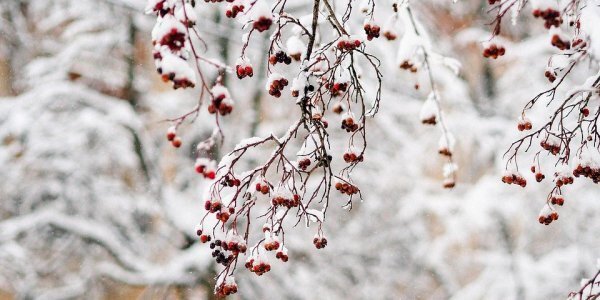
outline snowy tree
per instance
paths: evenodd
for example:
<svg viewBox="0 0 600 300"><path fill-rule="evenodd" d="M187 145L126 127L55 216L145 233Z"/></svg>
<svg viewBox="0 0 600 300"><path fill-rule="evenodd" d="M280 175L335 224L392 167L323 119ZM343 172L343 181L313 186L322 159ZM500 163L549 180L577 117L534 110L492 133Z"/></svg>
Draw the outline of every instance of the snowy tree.
<svg viewBox="0 0 600 300"><path fill-rule="evenodd" d="M410 1L210 1L150 0L145 10L157 18L144 18L140 1L27 1L0 3L0 56L11 64L11 96L0 101L0 197L10 199L0 205L0 288L23 298L59 298L107 294L105 279L130 285L174 289L180 297L197 297L195 288L223 295L239 290L243 298L367 298L542 299L568 297L593 299L597 294L598 216L600 209L592 182L574 181L557 225L537 226L541 194L549 190L542 223L565 202L563 176L579 169L576 164L525 190L505 188L498 178L520 184L553 174L556 160L594 163L594 142L582 140L584 129L594 130L597 94L597 63L594 53L594 17L599 8L591 1L567 1L546 7L551 1ZM532 158L535 173L520 172L518 163ZM144 66L148 54L160 76L154 79ZM543 150L528 156L524 148L544 142ZM166 81L177 90L167 92L155 79ZM554 153L545 134L559 138ZM580 115L575 118L560 110L563 104ZM582 164L580 176L594 177ZM543 126L549 114L558 122Z"/></svg>
<svg viewBox="0 0 600 300"><path fill-rule="evenodd" d="M140 8L118 1L11 1L0 4L5 23L1 27L13 43L3 43L8 60L16 66L12 83L19 96L0 101L1 179L1 195L0 214L3 221L0 225L0 286L21 298L60 298L104 294L106 290L105 277L129 284L195 285L203 276L207 262L189 255L197 253L181 225L169 217L171 212L161 200L169 195L162 189L165 180L159 172L158 157L152 135L140 114L139 95L145 82L136 75L145 71L136 69L135 54L136 32L146 25L137 18ZM159 256L173 258L170 263L162 264L155 260ZM191 276L189 272L201 274Z"/></svg>
<svg viewBox="0 0 600 300"><path fill-rule="evenodd" d="M345 206L351 209L353 197L363 195L351 176L355 166L365 158L367 146L367 117L373 116L379 111L384 80L379 53L369 47L381 35L391 42L402 37L395 59L396 67L420 74L428 84L429 95L420 112L421 123L438 125L442 132L438 149L449 161L444 167L444 186L450 188L455 186L457 168L453 161L455 139L448 131L441 109L438 84L434 74L434 63L457 73L461 64L433 51L427 32L415 16L408 1L386 3L392 8L391 15L381 17L377 7L387 4L365 1L357 8L350 2L313 1L312 5L288 7L284 0L270 5L260 1L233 1L224 8L226 17L239 20L243 31L241 55L232 71L241 79L254 76L254 70L245 52L253 36L273 28L270 39L266 89L271 96L279 99L291 80L290 92L299 108L300 119L292 124L284 135L244 139L218 163L203 157L225 137L219 123L234 109L231 95L219 77L214 85L208 84L202 70L202 63L215 68L222 74L229 71L227 65L204 57L196 51L202 38L194 26L197 19L194 10L195 2L150 0L146 11L156 14L158 19L152 34L157 69L165 81L172 81L174 88L196 86L198 74L201 87L200 102L193 110L172 121L166 136L174 147L180 147L183 141L177 134L178 127L191 116L198 115L204 98L208 99L207 111L215 116L216 128L212 136L197 146L196 171L214 182L206 196L205 208L207 212L197 230L201 242L209 243L217 262L226 266L219 274L215 290L218 295L230 295L238 290L232 274L241 254L251 251L245 262L246 268L260 276L272 268L263 253L275 250L277 259L288 260L284 237L286 225L317 222L317 232L312 242L319 250L327 245L323 225L333 187L349 198ZM560 28L564 18L569 18L568 26L573 32L573 37L566 37L556 30L551 30L551 45L564 52L557 55L571 60L571 64L563 64L545 72L545 77L554 82L558 73L567 76L578 61L585 59L595 62L588 40L593 40L593 26L585 26L586 21L593 25L596 7L575 1L566 2L562 11L558 6L541 1L532 4L534 18L543 18L545 29ZM570 115L562 110L578 106L584 118L589 115L588 101L597 91L594 75L585 87L576 89L553 114L554 118L543 128L515 142L509 151L508 163L514 162L522 144L551 129L557 116L561 124ZM564 201L560 187L573 181L569 172L556 171L556 184L540 214L539 222L548 224L559 217L553 205L562 205ZM491 37L500 36L502 21L507 12L512 12L515 24L527 1L489 1L490 11L496 13L492 26ZM277 145L265 163L245 171L234 170L247 152L273 142ZM345 150L333 150L327 113L330 108L333 113L341 114L341 127L350 134ZM251 210L262 202L271 204L261 216L267 221L262 227L264 236L251 246ZM506 47L491 41L483 43L483 57L497 59L506 54ZM526 180L519 172L508 170L502 182L526 186ZM560 153L560 143L549 143L559 135L548 133L540 145L554 154ZM594 177L590 161L579 165L574 174ZM298 135L303 142L295 158L290 156L289 146ZM518 127L520 131L532 129L532 124L523 111ZM542 95L556 95L557 85L533 99L524 109L529 110ZM333 153L343 153L343 159L348 165L337 171ZM569 101L578 93L584 93L587 98L569 106ZM540 163L532 168L538 182L543 180ZM568 161L570 136L564 137L567 155L558 161ZM586 120L580 119L570 134L574 135ZM296 214L295 221L284 221L291 212ZM215 214L217 222L205 221L210 214ZM197 73L186 63L189 59L195 67ZM386 28L378 22L387 18ZM593 131L595 120L588 120ZM422 86L417 82L413 87L418 90ZM595 139L590 134L589 143ZM293 74L281 74L293 70Z"/></svg>

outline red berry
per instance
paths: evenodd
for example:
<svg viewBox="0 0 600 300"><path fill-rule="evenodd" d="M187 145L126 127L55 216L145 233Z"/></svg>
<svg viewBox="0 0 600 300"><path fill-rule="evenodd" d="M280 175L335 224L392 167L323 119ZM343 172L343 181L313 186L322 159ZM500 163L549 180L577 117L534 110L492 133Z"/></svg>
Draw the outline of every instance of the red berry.
<svg viewBox="0 0 600 300"><path fill-rule="evenodd" d="M167 136L168 141L174 141L172 140L176 137L176 133L174 132L169 132L168 131Z"/></svg>
<svg viewBox="0 0 600 300"><path fill-rule="evenodd" d="M179 137L175 137L171 142L172 146L175 146L173 147L177 148L181 147L182 143L182 141Z"/></svg>

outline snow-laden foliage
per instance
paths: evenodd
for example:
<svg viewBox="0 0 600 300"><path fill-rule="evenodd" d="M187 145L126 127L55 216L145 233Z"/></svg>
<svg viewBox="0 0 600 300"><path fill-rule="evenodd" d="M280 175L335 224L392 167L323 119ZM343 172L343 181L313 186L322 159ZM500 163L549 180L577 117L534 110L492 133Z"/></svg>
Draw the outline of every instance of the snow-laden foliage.
<svg viewBox="0 0 600 300"><path fill-rule="evenodd" d="M207 294L239 294L245 298L365 298L542 299L572 297L585 299L598 293L598 204L593 177L597 149L590 140L581 152L576 136L595 123L597 92L592 79L597 77L594 1L456 1L354 1L350 11L346 1L148 1L72 1L19 0L0 3L0 63L10 63L13 97L0 99L0 199L0 240L0 288L21 298L59 298L110 295L106 280L126 285L175 290L178 296L198 298L197 289ZM574 107L585 102L588 116L564 121L561 126L584 124L572 139L569 152L558 123L542 130L556 135L533 135L532 156L514 147L502 158L511 143L540 128L563 102ZM544 94L530 106L527 100L552 87L550 107ZM535 173L515 163L534 159ZM498 177L512 181L528 189L505 187ZM555 166L570 152L569 167ZM593 180L576 180L577 163L583 167L577 173ZM582 21L570 27L569 14ZM197 228L206 244L196 243ZM155 79L147 65L161 73ZM571 71L559 68L577 62ZM539 219L553 226L535 226ZM552 189L543 208L544 192ZM157 18L141 16L145 10ZM573 114L586 114L579 106Z"/></svg>

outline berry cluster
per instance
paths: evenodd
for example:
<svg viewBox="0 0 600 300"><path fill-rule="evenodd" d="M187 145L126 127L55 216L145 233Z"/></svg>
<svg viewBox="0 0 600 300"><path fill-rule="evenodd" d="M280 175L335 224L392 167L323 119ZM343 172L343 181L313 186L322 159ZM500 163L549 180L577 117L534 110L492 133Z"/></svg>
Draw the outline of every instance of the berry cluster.
<svg viewBox="0 0 600 300"><path fill-rule="evenodd" d="M350 113L348 113L342 118L341 128L346 130L348 132L353 132L357 130L359 126L357 122L355 122L354 115Z"/></svg>
<svg viewBox="0 0 600 300"><path fill-rule="evenodd" d="M307 94L311 92L314 92L315 88L313 85L303 86L299 86L302 85L298 82L297 78L295 79L294 79L291 90L291 93L292 97L299 97L300 95L300 90L303 89L305 94Z"/></svg>
<svg viewBox="0 0 600 300"><path fill-rule="evenodd" d="M436 125L437 123L436 115L434 114L435 115L431 115L426 118L422 118L421 120L422 124L431 125Z"/></svg>
<svg viewBox="0 0 600 300"><path fill-rule="evenodd" d="M276 258L279 259L284 262L287 262L289 259L287 252L287 249L283 246L281 246L276 253Z"/></svg>
<svg viewBox="0 0 600 300"><path fill-rule="evenodd" d="M345 92L346 92L348 87L348 83L346 82L342 82L338 83L332 83L334 84L328 83L326 84L326 88L328 88L332 96L339 96Z"/></svg>
<svg viewBox="0 0 600 300"><path fill-rule="evenodd" d="M554 82L556 79L556 75L557 75L555 71L551 70L546 70L544 74L544 75L550 82Z"/></svg>
<svg viewBox="0 0 600 300"><path fill-rule="evenodd" d="M358 162L362 162L363 161L363 157L362 155L358 155L353 151L349 151L345 153L344 152L343 158L346 163Z"/></svg>
<svg viewBox="0 0 600 300"><path fill-rule="evenodd" d="M430 96L423 104L420 111L420 115L419 116L422 124L431 125L435 125L437 124L437 120L438 108L435 98Z"/></svg>
<svg viewBox="0 0 600 300"><path fill-rule="evenodd" d="M273 73L269 78L269 79L267 83L267 89L270 95L275 97L277 98L281 97L281 92L288 84L289 83L287 79L278 74Z"/></svg>
<svg viewBox="0 0 600 300"><path fill-rule="evenodd" d="M236 18L238 14L239 13L244 11L245 7L243 4L232 4L228 5L225 15L229 18Z"/></svg>
<svg viewBox="0 0 600 300"><path fill-rule="evenodd" d="M302 57L302 52L290 52L289 54L289 58L290 57L295 61L300 61Z"/></svg>
<svg viewBox="0 0 600 300"><path fill-rule="evenodd" d="M323 117L322 113L317 109L316 108L314 112L313 110L313 113L311 117L313 121L320 122L322 123L324 128L326 128L328 127L328 123Z"/></svg>
<svg viewBox="0 0 600 300"><path fill-rule="evenodd" d="M295 194L291 197L286 196L282 194L278 194L273 197L271 202L273 206L281 206L289 208L298 207L300 203L300 196L297 194Z"/></svg>
<svg viewBox="0 0 600 300"><path fill-rule="evenodd" d="M443 156L451 157L453 153L452 152L448 146L444 143L444 144L440 146L438 150L438 154L442 155Z"/></svg>
<svg viewBox="0 0 600 300"><path fill-rule="evenodd" d="M306 46L303 41L299 37L294 35L289 38L286 43L286 48L289 56L295 61L299 61L302 59L302 55L304 52L306 48Z"/></svg>
<svg viewBox="0 0 600 300"><path fill-rule="evenodd" d="M395 32L389 29L383 32L384 37L388 40L391 41L396 40L398 36L397 35Z"/></svg>
<svg viewBox="0 0 600 300"><path fill-rule="evenodd" d="M222 202L217 200L207 200L206 199L204 208L211 213L213 213L220 212L222 208Z"/></svg>
<svg viewBox="0 0 600 300"><path fill-rule="evenodd" d="M503 182L510 185L511 184L516 184L522 187L525 187L527 183L526 179L520 174L518 173L513 173L507 172L502 178L502 182Z"/></svg>
<svg viewBox="0 0 600 300"><path fill-rule="evenodd" d="M337 48L342 51L351 51L358 48L362 43L360 39L348 37L348 38L341 37L337 44Z"/></svg>
<svg viewBox="0 0 600 300"><path fill-rule="evenodd" d="M545 179L545 175L544 174L540 172L536 172L536 167L534 166L531 167L531 172L535 174L535 178L537 182L540 182L544 180Z"/></svg>
<svg viewBox="0 0 600 300"><path fill-rule="evenodd" d="M238 287L233 278L234 277L226 277L228 278L224 282L217 286L215 290L215 294L220 298L220 297L224 297L237 293L238 289Z"/></svg>
<svg viewBox="0 0 600 300"><path fill-rule="evenodd" d="M534 9L533 12L533 16L536 18L540 18L544 19L545 22L544 27L549 30L552 26L557 27L558 27L563 23L563 19L561 18L560 13L559 11L552 8L548 8L544 10L540 9Z"/></svg>
<svg viewBox="0 0 600 300"><path fill-rule="evenodd" d="M211 254L213 258L215 258L216 263L225 266L234 259L234 255L230 254L226 256L226 254L225 252L218 249L215 249ZM211 245L216 245L213 243L211 243Z"/></svg>
<svg viewBox="0 0 600 300"><path fill-rule="evenodd" d="M206 243L211 241L212 240L211 236L207 234L203 234L202 231L203 230L198 229L197 232L198 235L201 243Z"/></svg>
<svg viewBox="0 0 600 300"><path fill-rule="evenodd" d="M272 54L269 58L269 62L271 65L275 65L278 63L283 63L287 65L291 64L292 60L292 58L286 54L286 52L280 50L273 55Z"/></svg>
<svg viewBox="0 0 600 300"><path fill-rule="evenodd" d="M564 197L561 195L552 195L551 199L550 200L551 204L554 205L563 206L564 204Z"/></svg>
<svg viewBox="0 0 600 300"><path fill-rule="evenodd" d="M545 150L550 152L551 154L556 155L560 152L561 148L560 147L560 143L561 143L559 139L553 136L549 136L548 138L540 142L540 146Z"/></svg>
<svg viewBox="0 0 600 300"><path fill-rule="evenodd" d="M571 49L571 44L569 40L568 39L564 39L558 34L553 34L551 38L551 45L559 49L560 50L567 50Z"/></svg>
<svg viewBox="0 0 600 300"><path fill-rule="evenodd" d="M407 60L405 60L400 64L400 68L404 70L408 70L413 73L416 73L417 71L417 67L411 62Z"/></svg>
<svg viewBox="0 0 600 300"><path fill-rule="evenodd" d="M253 74L253 69L251 65L247 63L243 62L242 63L238 63L236 66L236 74L239 79L242 79L246 77L253 77L254 73Z"/></svg>
<svg viewBox="0 0 600 300"><path fill-rule="evenodd" d="M260 276L270 271L271 267L267 260L262 258L254 257L249 257L246 262L245 265L246 268L257 275Z"/></svg>
<svg viewBox="0 0 600 300"><path fill-rule="evenodd" d="M262 183L260 182L256 183L255 187L256 191L261 193L264 195L268 194L270 190L270 188L269 184L263 181Z"/></svg>
<svg viewBox="0 0 600 300"><path fill-rule="evenodd" d="M176 134L176 127L174 126L172 126L168 128L167 133L167 140L171 143L173 147L177 148L181 147L182 143L182 139Z"/></svg>
<svg viewBox="0 0 600 300"><path fill-rule="evenodd" d="M222 240L215 240L215 242L210 244L210 249L213 249L217 247L222 248L223 251L228 251L232 252L232 254L236 256L240 253L246 253L247 247L246 243L244 242L243 238L237 235L233 235L226 240L220 241Z"/></svg>
<svg viewBox="0 0 600 300"><path fill-rule="evenodd" d="M210 114L214 114L218 113L223 116L227 115L231 113L233 109L233 101L230 96L228 90L223 85L217 84L211 89L212 99L211 103L208 107L208 111Z"/></svg>
<svg viewBox="0 0 600 300"><path fill-rule="evenodd" d="M171 72L165 73L161 71L163 70L159 68L158 72L162 74L161 78L163 82L167 82L169 81L173 82L173 87L174 89L191 87L192 89L195 85L193 82L186 78L177 78L177 73L173 72Z"/></svg>
<svg viewBox="0 0 600 300"><path fill-rule="evenodd" d="M524 118L524 117L519 120L517 127L519 131L531 130L532 129L532 125L531 121L527 118Z"/></svg>
<svg viewBox="0 0 600 300"><path fill-rule="evenodd" d="M367 40L371 41L374 38L378 38L380 35L380 26L370 23L366 23L364 26L364 30L367 36Z"/></svg>
<svg viewBox="0 0 600 300"><path fill-rule="evenodd" d="M541 224L548 225L553 221L558 220L559 215L558 214L555 210L549 211L549 209L545 209L540 214L538 218L538 220Z"/></svg>
<svg viewBox="0 0 600 300"><path fill-rule="evenodd" d="M183 57L174 54L163 48L158 50L156 48L153 55L157 71L161 75L161 79L165 82L172 81L174 89L193 87L195 86L195 75Z"/></svg>
<svg viewBox="0 0 600 300"><path fill-rule="evenodd" d="M210 180L215 179L216 174L215 167L215 162L206 158L198 158L195 163L195 171L200 174L201 174L205 177L203 178L212 179Z"/></svg>
<svg viewBox="0 0 600 300"><path fill-rule="evenodd" d="M588 165L586 165L578 164L576 168L573 171L573 175L576 177L583 176L587 178L589 178L595 183L599 183L600 181L600 168L595 168Z"/></svg>
<svg viewBox="0 0 600 300"><path fill-rule="evenodd" d="M220 180L221 185L230 187L237 186L235 187L240 186L241 182L241 181L233 176L230 176L228 173L227 176L226 174L221 182Z"/></svg>
<svg viewBox="0 0 600 300"><path fill-rule="evenodd" d="M484 57L489 58L497 59L499 57L504 55L505 53L505 48L492 43L488 47L484 49L483 54Z"/></svg>
<svg viewBox="0 0 600 300"><path fill-rule="evenodd" d="M186 26L193 26L197 18L190 4L186 4L164 0L154 0L149 2L145 12L157 15L157 21L152 31L153 56L156 68L163 81L171 81L175 89L180 88L195 87L195 74L187 62L187 59L185 46L189 37Z"/></svg>
<svg viewBox="0 0 600 300"><path fill-rule="evenodd" d="M273 251L278 249L280 247L280 243L277 237L271 237L269 233L267 231L266 236L264 243L264 246L265 250L269 251Z"/></svg>
<svg viewBox="0 0 600 300"><path fill-rule="evenodd" d="M156 13L160 16L163 17L168 13L169 13L170 9L169 3L165 0L156 0L158 1L154 1L154 3L149 2L150 6L146 8L147 13L148 11Z"/></svg>
<svg viewBox="0 0 600 300"><path fill-rule="evenodd" d="M254 29L259 31L260 33L269 29L273 22L271 18L265 16L261 16L256 20L254 21L253 26Z"/></svg>
<svg viewBox="0 0 600 300"><path fill-rule="evenodd" d="M346 194L350 196L358 193L359 191L358 187L356 187L356 186L346 182L338 181L335 185L336 190L340 191L342 194Z"/></svg>
<svg viewBox="0 0 600 300"><path fill-rule="evenodd" d="M573 184L574 180L573 176L572 176L569 174L564 173L560 172L556 172L558 173L555 173L555 183L557 187L561 187L564 185Z"/></svg>
<svg viewBox="0 0 600 300"><path fill-rule="evenodd" d="M298 166L302 171L306 171L311 164L311 162L310 158L304 158L298 161Z"/></svg>
<svg viewBox="0 0 600 300"><path fill-rule="evenodd" d="M319 236L315 236L313 240L313 243L317 249L321 249L326 247L327 245L327 239L324 237Z"/></svg>
<svg viewBox="0 0 600 300"><path fill-rule="evenodd" d="M185 26L180 22L173 16L173 15L169 14L164 16L162 21L155 30L157 35L156 40L152 40L156 47L156 45L164 46L168 47L171 51L175 52L180 50L184 46L185 42L187 36Z"/></svg>

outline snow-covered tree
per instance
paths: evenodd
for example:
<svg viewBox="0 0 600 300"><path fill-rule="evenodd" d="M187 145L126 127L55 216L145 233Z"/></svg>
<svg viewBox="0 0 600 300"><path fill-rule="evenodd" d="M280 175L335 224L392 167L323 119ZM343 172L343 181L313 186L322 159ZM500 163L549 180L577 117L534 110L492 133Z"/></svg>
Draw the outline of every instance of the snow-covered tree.
<svg viewBox="0 0 600 300"><path fill-rule="evenodd" d="M143 3L122 0L72 1L23 1L0 3L0 56L12 65L11 87L15 96L0 101L0 197L10 200L0 203L0 287L22 297L59 298L106 294L105 279L131 285L174 288L182 296L195 297L196 287L209 295L239 292L243 298L367 298L542 299L566 297L571 289L575 299L598 297L598 216L600 208L592 182L575 181L557 224L537 226L541 194L551 189L540 220L548 224L565 199L562 175L576 173L593 178L593 167L579 169L573 160L594 163L595 139L581 138L595 128L598 93L594 17L600 9L595 1L478 1L474 0L374 1L321 0L303 1L224 1L150 0L145 9L154 19L142 17ZM554 172L556 159L572 166L525 190L506 188L500 181L523 184ZM161 78L177 90L169 91L143 67L149 54ZM517 161L534 159L534 173L519 172ZM529 157L524 148L543 142L543 150ZM549 150L546 133L562 141ZM549 115L558 123L543 124ZM564 108L576 110L570 117Z"/></svg>
<svg viewBox="0 0 600 300"><path fill-rule="evenodd" d="M352 208L353 198L362 194L352 177L355 166L367 157L367 118L378 114L388 73L382 64L391 59L394 66L417 74L414 89L427 89L429 94L419 114L422 123L438 125L441 130L438 152L449 160L444 167L444 187L455 187L457 165L453 161L455 139L449 132L441 110L440 93L446 86L438 89L439 81L449 77L435 78L436 67L442 66L457 74L461 64L436 52L426 29L415 16L409 1L393 1L387 2L364 1L359 5L346 1L317 0L289 7L287 2L228 1L222 10L227 17L238 20L243 33L241 53L232 71L227 65L203 56L197 49L203 40L196 27L195 2L153 0L148 2L147 11L159 16L152 33L156 66L164 81L172 81L174 89L200 85L200 100L193 110L172 121L174 125L167 131L167 138L177 149L184 141L177 135L178 127L191 116L197 116L206 98L208 112L215 116L216 128L212 135L197 146L196 171L214 182L206 195L205 214L197 230L201 242L209 243L217 262L225 266L217 277L216 294L229 295L238 291L232 275L240 257L248 251L245 267L260 276L271 269L264 253L274 250L276 258L288 261L284 228L301 223L316 223L317 230L312 243L319 249L327 245L323 227L330 201L330 192L334 188L349 197L344 207ZM234 72L240 80L255 74L245 49L253 43L252 36L270 31L266 88L271 97L280 98L289 83L291 97L299 108L298 118L284 134L244 139L217 163L205 156L222 142L224 135L220 125L233 110L234 102L220 75L214 84L207 81L203 72L203 65L216 69L218 73ZM563 7L550 1L540 1L531 4L534 17L545 19L544 27L551 30L550 44L562 51L549 61L565 60L570 61L545 72L544 76L554 83L559 72L563 75L554 87L538 95L524 109L529 110L540 97L548 94L554 98L557 89L579 60L587 60L595 64L593 42L596 7L584 1L565 1ZM589 115L588 100L598 93L594 75L587 80L589 84L571 93L543 128L515 142L509 151L508 163L515 162L521 145L553 127L554 121L558 118L560 128L571 110L577 105L584 119ZM562 205L564 201L560 187L573 182L570 170L556 171L556 184L540 214L539 222L548 224L559 217L553 205ZM495 13L490 37L499 37L502 33L502 21L507 12L512 12L512 21L515 25L527 1L489 1L491 12ZM265 162L241 171L238 164L246 153L274 142L275 147ZM341 128L349 134L346 145L336 149L330 138L333 134L329 127L331 113L341 114ZM560 135L566 140L561 161L569 161L570 141L584 122L590 122L588 128L593 134L595 121L578 118L569 136ZM493 40L483 43L483 57L497 59L506 54L506 47ZM377 39L381 36L399 49L393 57L377 51ZM503 182L525 186L527 180L516 170L503 175ZM575 176L593 177L593 156L575 170ZM251 211L265 203L269 204L258 214L266 220L263 226L252 226ZM560 143L550 145L548 140L558 135L549 133L540 145L555 154L561 151ZM520 131L532 129L532 124L523 111L518 127ZM573 31L571 38L552 28L561 28L564 17L569 19L565 29ZM532 168L538 182L543 180L540 162ZM585 99L568 105L573 96L583 94ZM346 165L335 163L335 153L342 157ZM299 151L292 150L296 137L300 139ZM212 213L216 216L216 223L207 219ZM252 234L254 228L262 234ZM594 141L592 134L586 140ZM420 81L427 82L423 88ZM399 46L394 41L400 38Z"/></svg>
<svg viewBox="0 0 600 300"><path fill-rule="evenodd" d="M147 76L136 66L142 59L135 54L137 32L145 27L137 7L120 1L8 1L0 4L3 20L1 30L11 43L2 43L7 60L13 65L14 77L11 81L18 96L0 100L0 159L2 166L0 173L0 217L0 287L22 298L58 298L105 294L107 286L102 279L109 278L128 284L158 284L177 285L196 284L206 273L206 260L196 259L197 247L190 244L188 235L182 230L185 226L171 218L173 203L164 201L170 195L159 165L160 152L156 150L153 134L140 112L143 108L139 102ZM173 259L167 263L159 263L157 256Z"/></svg>

